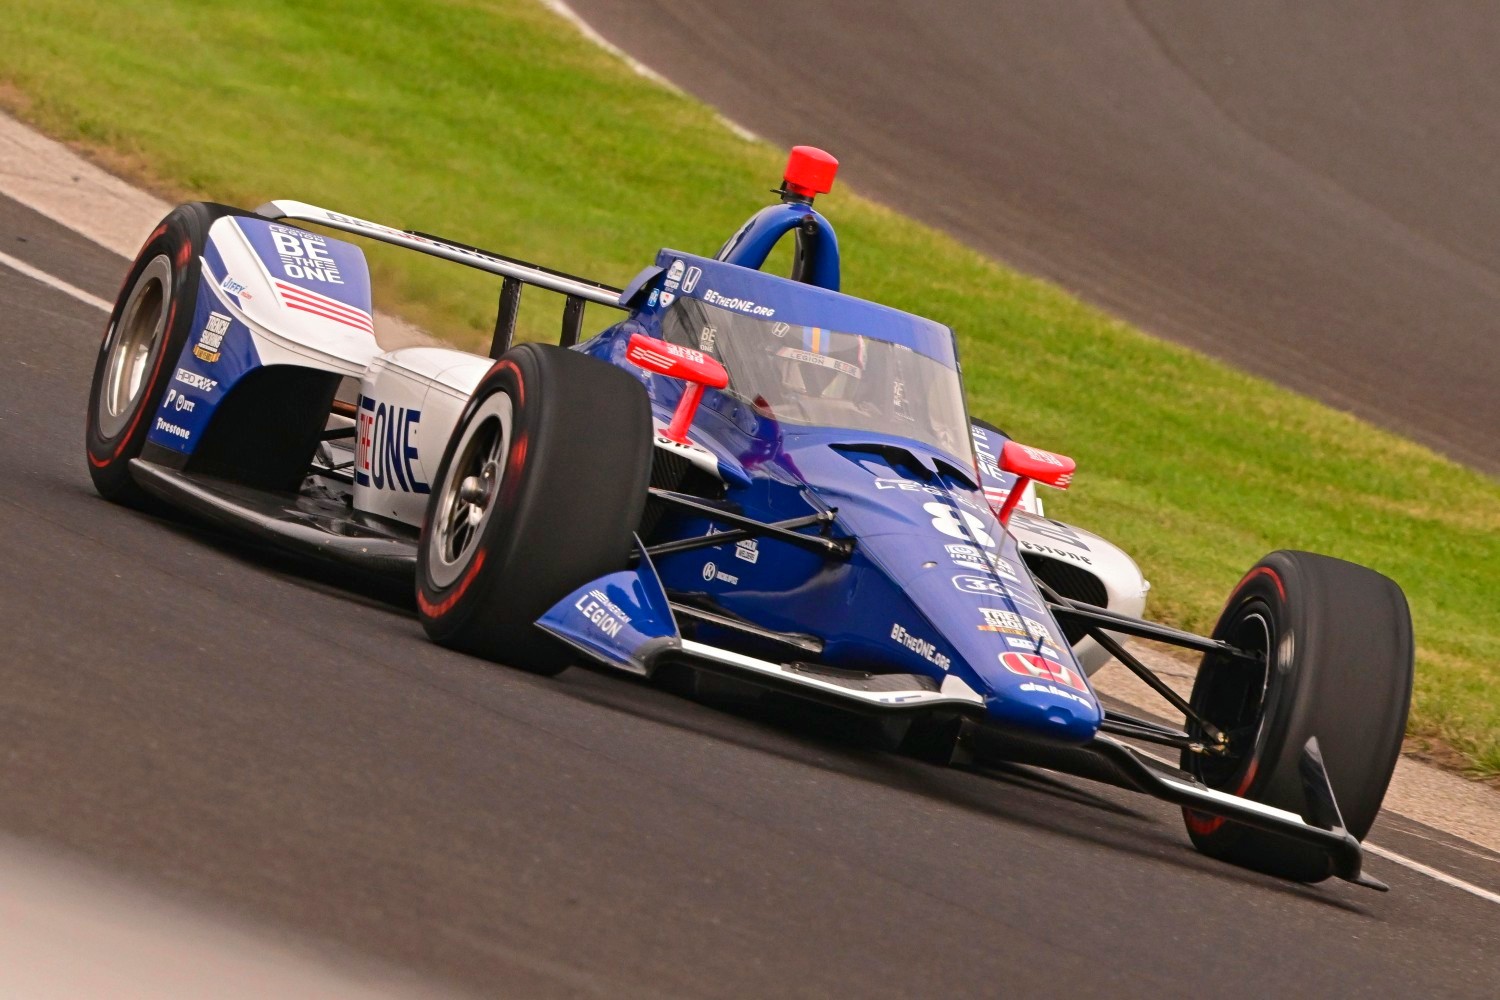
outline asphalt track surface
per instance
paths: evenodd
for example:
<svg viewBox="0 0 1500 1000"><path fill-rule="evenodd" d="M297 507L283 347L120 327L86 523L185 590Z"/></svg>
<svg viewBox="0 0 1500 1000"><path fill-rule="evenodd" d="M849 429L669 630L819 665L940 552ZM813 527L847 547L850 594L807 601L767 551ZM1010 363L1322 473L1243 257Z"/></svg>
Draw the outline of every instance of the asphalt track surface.
<svg viewBox="0 0 1500 1000"><path fill-rule="evenodd" d="M0 265L0 568L0 831L102 865L178 901L250 920L303 945L352 950L479 994L525 997L966 996L1216 995L1489 996L1500 972L1494 904L1373 856L1367 868L1394 887L1386 896L1338 883L1299 887L1215 864L1190 849L1177 811L1136 795L1020 769L989 774L939 769L859 747L817 717L790 710L727 712L581 669L542 679L428 645L404 595L377 594L190 527L116 508L92 494L82 450L83 411L104 315L48 286ZM127 262L0 196L0 250L103 299L113 299ZM1371 840L1496 893L1500 888L1495 856L1398 817L1382 817Z"/></svg>
<svg viewBox="0 0 1500 1000"><path fill-rule="evenodd" d="M776 0L735 4L693 0L569 0L598 33L745 127L776 142L821 144L841 158L843 176L866 192L1029 272L1041 275L1150 330L1400 432L1492 475L1500 474L1500 58L1500 19L1489 4L1281 0L1217 3L1183 0Z"/></svg>

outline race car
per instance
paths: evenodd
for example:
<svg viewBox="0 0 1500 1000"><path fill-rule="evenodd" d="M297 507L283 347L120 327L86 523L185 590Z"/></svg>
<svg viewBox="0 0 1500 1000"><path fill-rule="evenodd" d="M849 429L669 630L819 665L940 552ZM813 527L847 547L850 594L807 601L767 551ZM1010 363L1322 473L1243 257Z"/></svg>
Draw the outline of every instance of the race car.
<svg viewBox="0 0 1500 1000"><path fill-rule="evenodd" d="M875 718L896 749L942 763L1009 759L1119 784L1183 806L1190 840L1210 856L1288 879L1384 886L1362 872L1361 840L1376 817L1401 744L1412 686L1413 639L1407 603L1398 585L1374 571L1322 555L1282 550L1264 557L1234 586L1212 636L1198 636L1142 618L1148 586L1129 555L1097 535L1045 516L1035 485L1067 489L1076 470L1072 459L1019 441L968 415L954 332L941 323L841 293L838 238L813 201L831 189L838 161L813 147L794 148L776 201L750 218L712 257L665 248L623 289L454 242L289 200L250 211L200 202L176 207L148 238L125 279L102 343L88 401L86 456L97 492L118 503L178 511L274 546L411 583L425 633L443 645L544 674L577 664L682 684L718 680ZM432 345L381 350L362 249L330 232L380 241L490 273L500 278L494 338L487 356ZM1184 716L1179 728L1104 707L1088 678L1111 658L1125 664ZM1191 698L1181 699L1124 645L1130 635L1203 654ZM513 343L521 294L528 285L563 296L560 344ZM588 304L619 311L600 333L581 341ZM789 277L762 269L781 240L793 243ZM1145 743L1177 751L1176 768L1140 748Z"/></svg>

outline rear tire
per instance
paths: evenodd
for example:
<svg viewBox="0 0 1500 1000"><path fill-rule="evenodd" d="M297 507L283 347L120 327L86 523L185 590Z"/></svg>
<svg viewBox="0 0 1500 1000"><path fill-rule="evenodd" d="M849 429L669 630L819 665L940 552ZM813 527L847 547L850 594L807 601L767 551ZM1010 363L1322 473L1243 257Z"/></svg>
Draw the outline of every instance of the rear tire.
<svg viewBox="0 0 1500 1000"><path fill-rule="evenodd" d="M416 599L426 633L437 643L540 673L554 674L572 662L571 650L533 624L546 610L585 582L626 567L645 505L651 463L652 421L649 401L639 381L610 363L566 349L524 343L506 352L479 384L461 416L444 455L429 500L418 555Z"/></svg>
<svg viewBox="0 0 1500 1000"><path fill-rule="evenodd" d="M1266 556L1242 579L1230 597L1212 635L1245 650L1267 653L1267 667L1213 653L1205 656L1189 700L1195 711L1229 734L1233 755L1219 758L1184 752L1181 766L1212 787L1300 814L1304 801L1298 763L1307 740L1316 736L1346 828L1362 840L1375 820L1399 753L1412 693L1413 637L1407 601L1398 585L1369 568L1307 552L1279 551ZM1189 834L1197 849L1215 858L1275 876L1305 882L1319 882L1331 874L1328 856L1306 844L1191 810L1183 810ZM1189 725L1190 734L1203 739L1201 728Z"/></svg>
<svg viewBox="0 0 1500 1000"><path fill-rule="evenodd" d="M139 456L151 429L151 415L157 409L192 327L199 286L200 261L211 225L221 217L249 214L227 206L208 203L187 203L172 210L149 237L129 271L108 322L93 375L86 421L86 449L90 474L97 491L108 500L138 507L150 507L150 500L129 475L129 460Z"/></svg>

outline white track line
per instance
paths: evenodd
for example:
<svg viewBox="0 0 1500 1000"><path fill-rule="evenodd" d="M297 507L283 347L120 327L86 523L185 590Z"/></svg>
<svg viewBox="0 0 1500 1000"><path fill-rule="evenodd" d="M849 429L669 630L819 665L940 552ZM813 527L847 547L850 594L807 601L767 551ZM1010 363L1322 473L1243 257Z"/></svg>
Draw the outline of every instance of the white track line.
<svg viewBox="0 0 1500 1000"><path fill-rule="evenodd" d="M112 304L94 296L46 272L15 258L0 252L0 263L24 275L60 291L79 301L107 313L112 311Z"/></svg>
<svg viewBox="0 0 1500 1000"><path fill-rule="evenodd" d="M1366 842L1362 845L1366 852L1396 863L1448 885L1493 903L1500 904L1500 895L1471 884L1456 877L1374 844Z"/></svg>
<svg viewBox="0 0 1500 1000"><path fill-rule="evenodd" d="M1471 884L1463 880L1379 846L1366 842L1362 846L1369 853L1380 857L1485 900L1500 905L1500 895ZM0 263L105 312L113 311L110 304L47 273L0 252ZM1172 762L1148 752L1150 756L1168 765Z"/></svg>

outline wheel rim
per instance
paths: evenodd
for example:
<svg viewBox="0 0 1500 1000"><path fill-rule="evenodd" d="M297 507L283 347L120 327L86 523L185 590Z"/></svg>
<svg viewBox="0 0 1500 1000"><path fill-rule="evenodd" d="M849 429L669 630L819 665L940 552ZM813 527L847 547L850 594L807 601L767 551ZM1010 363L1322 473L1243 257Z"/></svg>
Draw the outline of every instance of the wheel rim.
<svg viewBox="0 0 1500 1000"><path fill-rule="evenodd" d="M1259 670L1242 659L1220 657L1204 664L1203 671L1209 672L1202 697L1195 699L1194 708L1229 736L1230 754L1224 757L1194 756L1196 776L1213 788L1232 788L1254 778L1253 772L1247 773L1249 763L1254 759L1263 734L1266 702L1269 691L1270 665L1276 638L1269 609L1258 599L1245 605L1233 622L1220 637L1239 649L1263 655ZM1236 788L1236 794L1243 794L1244 788Z"/></svg>
<svg viewBox="0 0 1500 1000"><path fill-rule="evenodd" d="M98 429L105 439L116 437L124 428L145 394L153 361L164 339L172 287L171 260L164 254L152 259L137 278L118 320L110 332L98 404Z"/></svg>
<svg viewBox="0 0 1500 1000"><path fill-rule="evenodd" d="M468 567L479 547L486 525L493 514L504 478L512 433L513 404L509 395L498 391L486 399L467 423L439 489L436 516L429 527L425 560L428 579L438 588L450 586Z"/></svg>

